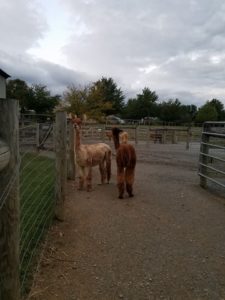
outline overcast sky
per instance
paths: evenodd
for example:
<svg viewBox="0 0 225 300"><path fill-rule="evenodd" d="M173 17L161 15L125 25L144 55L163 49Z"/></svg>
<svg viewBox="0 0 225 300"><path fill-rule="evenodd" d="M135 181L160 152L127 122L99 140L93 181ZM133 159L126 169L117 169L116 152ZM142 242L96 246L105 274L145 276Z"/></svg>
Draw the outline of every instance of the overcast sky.
<svg viewBox="0 0 225 300"><path fill-rule="evenodd" d="M0 67L14 78L19 78L25 80L29 83L41 83L45 85L54 93L61 93L71 84L80 85L87 84L103 77L112 77L117 84L127 96L134 96L142 91L143 87L148 87L159 95L161 101L171 98L179 98L182 103L200 106L207 100L217 98L225 104L225 0L219 0L49 0L1 0L0 5Z"/></svg>

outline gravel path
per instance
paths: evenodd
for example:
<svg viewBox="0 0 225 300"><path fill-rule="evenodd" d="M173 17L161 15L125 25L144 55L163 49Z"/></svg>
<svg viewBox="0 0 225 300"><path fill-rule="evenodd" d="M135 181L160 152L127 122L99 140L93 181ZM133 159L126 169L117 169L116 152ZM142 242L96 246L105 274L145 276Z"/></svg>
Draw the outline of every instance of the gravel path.
<svg viewBox="0 0 225 300"><path fill-rule="evenodd" d="M219 194L199 187L199 179L197 174L198 144L192 144L190 151L185 151L185 145L172 145L150 144L149 149L143 144L137 146L138 160L134 190L135 198L121 200L117 198L116 177L116 166L113 158L113 176L110 184L102 186L97 184L99 180L98 170L94 170L94 190L90 193L75 190L73 182L68 182L68 188L66 206L66 220L62 223L55 223L50 232L35 283L30 295L30 299L43 300L59 299L64 300L104 300L123 299L136 300L159 299L225 299L225 199Z"/></svg>

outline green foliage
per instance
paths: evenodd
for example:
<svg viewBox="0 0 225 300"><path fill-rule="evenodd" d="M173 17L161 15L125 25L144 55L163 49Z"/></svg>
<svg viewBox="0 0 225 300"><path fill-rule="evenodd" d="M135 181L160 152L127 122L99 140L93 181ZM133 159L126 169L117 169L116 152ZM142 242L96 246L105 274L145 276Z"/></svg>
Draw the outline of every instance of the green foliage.
<svg viewBox="0 0 225 300"><path fill-rule="evenodd" d="M83 115L87 110L87 100L89 92L89 88L87 87L83 87L85 88L79 87L71 86L67 88L67 91L65 91L63 96L65 101L66 101L69 106L68 109L68 111L78 115L79 116Z"/></svg>
<svg viewBox="0 0 225 300"><path fill-rule="evenodd" d="M46 86L38 85L33 85L29 90L29 94L27 104L27 109L29 110L33 110L37 113L41 114L46 113L51 113L60 100L60 96L57 95L52 97L49 90L48 91Z"/></svg>
<svg viewBox="0 0 225 300"><path fill-rule="evenodd" d="M111 78L108 79L103 77L102 79L92 83L92 85L84 87L68 87L66 92L64 94L64 99L69 105L68 111L76 114L80 116L86 114L89 118L93 118L97 120L102 120L105 116L113 113L118 114L123 110L124 104L124 97L121 90L117 86Z"/></svg>
<svg viewBox="0 0 225 300"><path fill-rule="evenodd" d="M14 79L16 80L8 80L6 86L6 90L7 98L20 100L19 101L21 109L21 112L24 113L26 109L28 98L29 91L29 87L25 81L18 79Z"/></svg>
<svg viewBox="0 0 225 300"><path fill-rule="evenodd" d="M149 88L145 87L142 91L142 93L141 94L137 94L137 98L129 99L126 106L124 110L123 116L126 118L131 119L141 119L148 116L155 117L157 116L157 106L156 101L158 100L158 96L157 95L154 91L152 92Z"/></svg>
<svg viewBox="0 0 225 300"><path fill-rule="evenodd" d="M207 121L217 121L218 119L218 113L216 108L213 103L212 103L208 101L204 105L200 107L197 113L195 120L196 122L201 123Z"/></svg>
<svg viewBox="0 0 225 300"><path fill-rule="evenodd" d="M94 84L90 87L89 100L88 98L89 103L94 103L92 102L98 103L98 106L103 114L105 115L116 114L120 114L122 111L124 107L124 97L123 93L120 88L118 88L116 83L114 82L112 78L108 78L102 77L101 79L93 83Z"/></svg>
<svg viewBox="0 0 225 300"><path fill-rule="evenodd" d="M182 105L179 99L170 99L158 104L158 96L155 91L151 91L148 87L144 88L141 93L136 95L136 97L128 99L127 103L124 102L125 97L121 89L117 85L112 78L103 77L86 87L78 87L72 86L68 87L63 96L68 105L68 112L72 112L80 116L85 114L90 118L100 121L104 120L105 116L113 114L118 115L126 119L134 119L139 120L145 117L157 117L166 122L178 122L182 123L193 122L203 122L209 120L217 120L221 121L225 120L225 112L223 103L217 99L208 100L204 105L197 110L196 105ZM7 81L7 98L14 98L19 100L22 114L28 110L33 110L37 113L51 113L61 100L59 95L52 96L46 86L38 84L29 87L25 81L18 79Z"/></svg>
<svg viewBox="0 0 225 300"><path fill-rule="evenodd" d="M209 101L210 104L215 107L216 110L218 115L218 121L225 121L225 115L224 106L222 102L216 99L211 99L213 100Z"/></svg>
<svg viewBox="0 0 225 300"><path fill-rule="evenodd" d="M22 114L28 110L33 110L37 113L43 114L44 113L51 113L56 105L60 102L60 95L51 96L51 94L47 87L40 84L34 85L29 87L26 82L19 79L9 80L6 85L7 91L7 98L14 98L19 100L21 110Z"/></svg>

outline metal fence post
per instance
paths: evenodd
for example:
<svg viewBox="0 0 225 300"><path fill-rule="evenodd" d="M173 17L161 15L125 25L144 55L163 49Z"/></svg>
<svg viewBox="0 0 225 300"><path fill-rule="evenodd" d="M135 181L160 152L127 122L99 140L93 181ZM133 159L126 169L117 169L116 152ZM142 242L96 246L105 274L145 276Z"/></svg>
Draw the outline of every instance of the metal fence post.
<svg viewBox="0 0 225 300"><path fill-rule="evenodd" d="M16 300L20 299L19 268L19 138L18 109L18 100L0 99L0 137L8 144L10 151L10 157L8 165L0 172L0 300Z"/></svg>
<svg viewBox="0 0 225 300"><path fill-rule="evenodd" d="M209 152L209 146L207 145L209 142L209 136L203 133L207 130L206 124L205 126L204 124L203 129L201 144L201 152L206 155L202 155L200 153L200 162L205 165L209 164L208 163L208 157L206 156ZM200 186L203 186L201 187L206 188L207 184L207 179L205 177L201 176L200 177ZM202 165L200 165L200 173L207 176L207 167Z"/></svg>
<svg viewBox="0 0 225 300"><path fill-rule="evenodd" d="M67 131L67 125L66 112L60 111L56 112L55 136L55 142L56 164L56 182L55 189L56 199L55 216L58 220L63 221L64 219L64 206L66 190L67 167Z"/></svg>

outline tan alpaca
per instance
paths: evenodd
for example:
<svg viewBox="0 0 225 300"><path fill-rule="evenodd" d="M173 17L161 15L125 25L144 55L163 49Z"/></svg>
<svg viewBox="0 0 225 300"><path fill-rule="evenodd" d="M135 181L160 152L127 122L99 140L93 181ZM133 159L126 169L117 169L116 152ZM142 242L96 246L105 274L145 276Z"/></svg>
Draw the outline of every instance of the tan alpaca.
<svg viewBox="0 0 225 300"><path fill-rule="evenodd" d="M122 131L119 135L120 143L123 144L127 144L128 142L128 133L126 131Z"/></svg>
<svg viewBox="0 0 225 300"><path fill-rule="evenodd" d="M126 131L122 131L119 133L119 137L120 143L124 144L128 143L128 133ZM109 139L111 142L112 136L113 138L112 131L106 131L106 135Z"/></svg>
<svg viewBox="0 0 225 300"><path fill-rule="evenodd" d="M81 138L80 134L81 126L81 120L73 116L71 122L73 122L76 134L75 147L75 159L80 171L79 189L83 189L85 181L87 185L87 191L90 191L92 188L92 167L93 167L98 165L100 170L101 178L101 183L103 184L107 177L107 182L108 184L111 176L111 147L104 143L90 144L91 145L85 144L81 144Z"/></svg>

